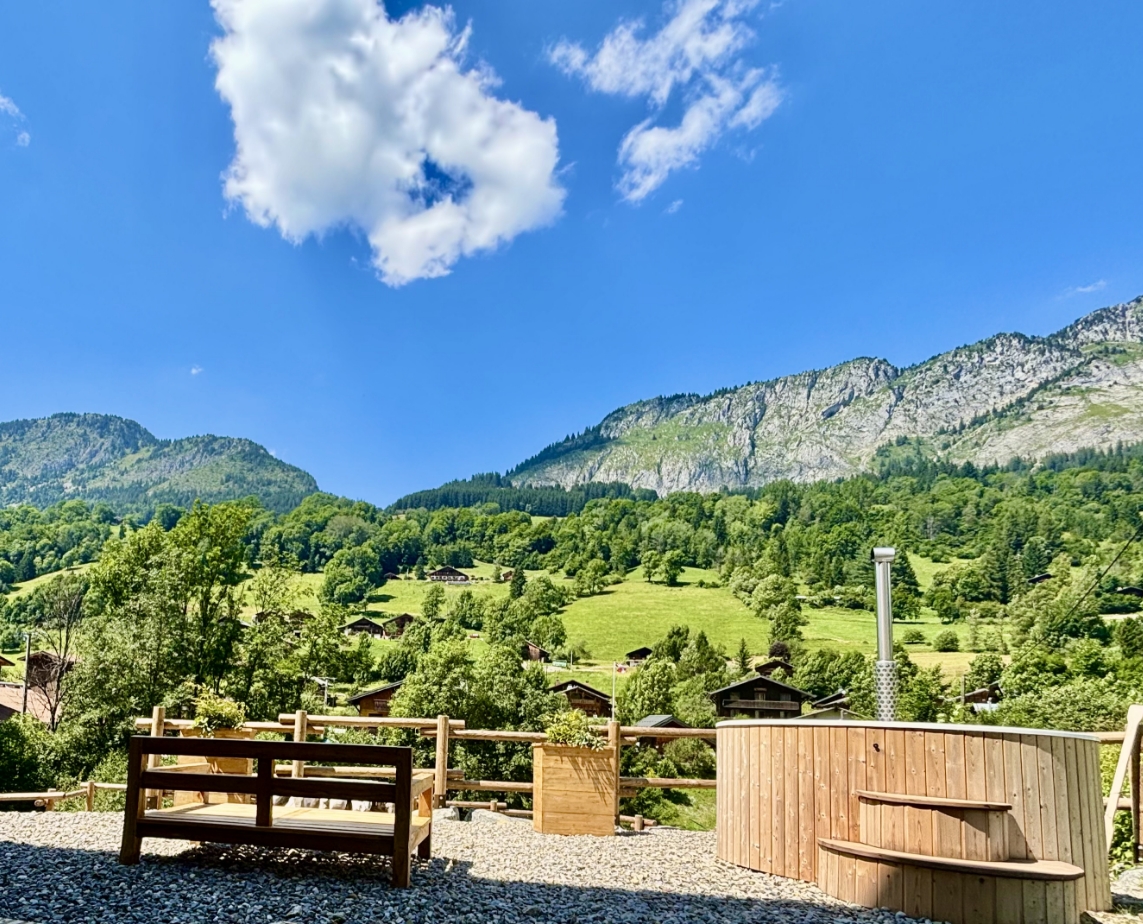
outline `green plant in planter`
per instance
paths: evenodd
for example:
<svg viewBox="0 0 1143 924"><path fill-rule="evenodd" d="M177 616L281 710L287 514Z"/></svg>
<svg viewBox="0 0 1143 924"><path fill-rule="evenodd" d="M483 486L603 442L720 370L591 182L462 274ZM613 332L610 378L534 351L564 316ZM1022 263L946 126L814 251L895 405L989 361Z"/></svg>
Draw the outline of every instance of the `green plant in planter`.
<svg viewBox="0 0 1143 924"><path fill-rule="evenodd" d="M202 730L204 737L211 737L220 730L241 728L245 721L245 707L233 701L206 691L195 700L195 712L194 727Z"/></svg>
<svg viewBox="0 0 1143 924"><path fill-rule="evenodd" d="M604 748L604 742L600 735L592 731L586 714L578 710L566 710L554 714L545 724L545 730L550 744L573 747L581 747L597 750Z"/></svg>

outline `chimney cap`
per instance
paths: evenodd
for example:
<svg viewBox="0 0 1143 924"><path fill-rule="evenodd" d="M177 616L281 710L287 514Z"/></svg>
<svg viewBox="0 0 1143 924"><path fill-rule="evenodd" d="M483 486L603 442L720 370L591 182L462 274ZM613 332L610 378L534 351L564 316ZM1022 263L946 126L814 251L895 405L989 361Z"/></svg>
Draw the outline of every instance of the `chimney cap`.
<svg viewBox="0 0 1143 924"><path fill-rule="evenodd" d="M875 563L886 562L891 562L895 559L896 551L893 547L877 547L872 549L871 558Z"/></svg>

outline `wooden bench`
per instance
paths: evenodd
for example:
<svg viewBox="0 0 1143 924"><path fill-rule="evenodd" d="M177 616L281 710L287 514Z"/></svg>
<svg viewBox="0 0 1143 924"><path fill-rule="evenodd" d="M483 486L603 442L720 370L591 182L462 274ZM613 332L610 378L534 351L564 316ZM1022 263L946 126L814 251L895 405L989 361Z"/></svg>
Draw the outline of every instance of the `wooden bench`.
<svg viewBox="0 0 1143 924"><path fill-rule="evenodd" d="M388 855L392 857L392 884L397 887L409 886L412 851L425 859L431 854L432 774L413 772L411 748L362 745L137 736L130 739L126 804L120 863L137 864L144 837ZM276 761L300 761L393 767L393 781L279 777L275 773ZM198 767L147 769L150 755L193 756L203 758L246 758L257 762L254 775L201 772ZM207 804L207 800L148 810L147 791L245 794L253 801ZM277 796L301 799L325 799L393 803L394 813L273 805Z"/></svg>

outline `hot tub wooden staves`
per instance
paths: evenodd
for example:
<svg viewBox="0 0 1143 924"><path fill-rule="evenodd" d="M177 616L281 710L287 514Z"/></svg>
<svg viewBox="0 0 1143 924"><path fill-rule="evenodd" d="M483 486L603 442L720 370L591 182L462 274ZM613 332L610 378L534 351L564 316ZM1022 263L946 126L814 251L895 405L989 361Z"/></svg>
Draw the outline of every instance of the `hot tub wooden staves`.
<svg viewBox="0 0 1143 924"><path fill-rule="evenodd" d="M831 896L870 907L886 907L955 924L1077 924L1083 910L1109 910L1111 903L1103 825L1097 737L1074 733L952 725L794 721L732 721L718 724L718 856L725 861L760 871L814 882Z"/></svg>

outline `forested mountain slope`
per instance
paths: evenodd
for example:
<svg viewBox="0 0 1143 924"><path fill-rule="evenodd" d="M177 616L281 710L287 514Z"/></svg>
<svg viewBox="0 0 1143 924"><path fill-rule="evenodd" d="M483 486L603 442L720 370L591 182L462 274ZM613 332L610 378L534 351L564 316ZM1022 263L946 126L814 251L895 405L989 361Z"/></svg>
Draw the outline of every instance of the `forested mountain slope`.
<svg viewBox="0 0 1143 924"><path fill-rule="evenodd" d="M0 423L0 507L25 502L42 508L67 498L109 502L117 512L146 512L161 502L185 506L197 499L212 502L257 495L268 508L284 513L318 488L313 476L272 456L266 449L250 440L206 435L173 440L160 440L136 422L109 415L64 413L45 418Z"/></svg>
<svg viewBox="0 0 1143 924"><path fill-rule="evenodd" d="M1016 456L1027 458L1143 440L1143 298L1099 310L1046 338L1004 333L942 354L903 370L882 359L860 358L829 368L723 390L707 396L681 395L644 400L621 408L581 434L552 445L510 473L513 484L572 486L588 482L622 482L662 494L682 490L706 491L759 485L785 478L803 482L847 476L868 469L878 448L903 438L922 439L926 449L953 462L1004 463Z"/></svg>

